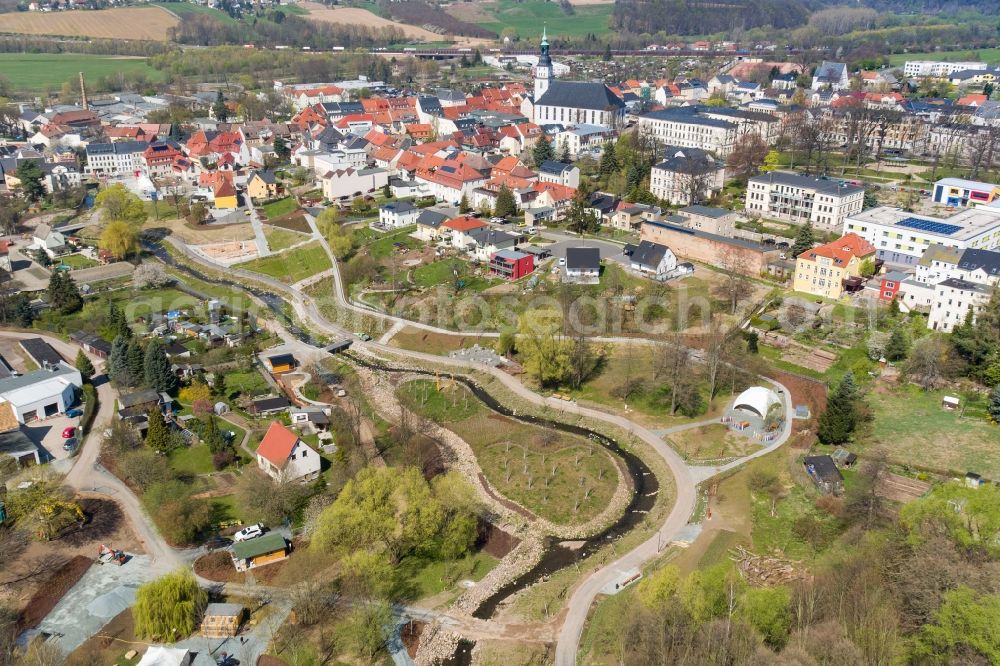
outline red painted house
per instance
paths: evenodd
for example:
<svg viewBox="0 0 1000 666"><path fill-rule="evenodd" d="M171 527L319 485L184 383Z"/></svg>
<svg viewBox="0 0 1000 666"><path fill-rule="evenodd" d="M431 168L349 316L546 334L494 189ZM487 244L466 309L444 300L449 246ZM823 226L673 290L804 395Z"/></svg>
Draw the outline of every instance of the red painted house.
<svg viewBox="0 0 1000 666"><path fill-rule="evenodd" d="M517 280L533 272L534 267L532 255L517 251L504 249L493 253L490 258L489 267L491 273L508 280Z"/></svg>
<svg viewBox="0 0 1000 666"><path fill-rule="evenodd" d="M882 300L890 302L896 298L899 291L901 282L909 277L909 275L900 271L891 271L881 276L879 298Z"/></svg>

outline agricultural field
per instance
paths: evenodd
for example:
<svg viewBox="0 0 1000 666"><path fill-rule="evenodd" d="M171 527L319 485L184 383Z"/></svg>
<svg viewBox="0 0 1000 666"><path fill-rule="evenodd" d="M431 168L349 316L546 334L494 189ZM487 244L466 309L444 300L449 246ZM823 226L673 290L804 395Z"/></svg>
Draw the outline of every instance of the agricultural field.
<svg viewBox="0 0 1000 666"><path fill-rule="evenodd" d="M161 72L150 67L146 58L72 54L26 53L1 53L0 58L0 72L11 84L13 91L28 93L56 90L65 82L76 78L81 70L87 79L92 80L102 77L122 73L141 72L151 80L159 80L162 76ZM1 14L0 19L0 27L7 16L14 14ZM98 12L66 12L68 13L92 14ZM43 16L54 16L52 13Z"/></svg>
<svg viewBox="0 0 1000 666"><path fill-rule="evenodd" d="M942 398L950 393L946 391L922 391L911 384L891 391L880 388L865 396L874 414L870 447L878 446L886 452L889 461L902 465L961 475L968 471L974 471L987 478L1000 478L1000 427L987 422L982 411L968 395L952 394L961 399L962 409L951 411L942 408Z"/></svg>
<svg viewBox="0 0 1000 666"><path fill-rule="evenodd" d="M167 41L167 30L180 23L177 17L157 7L128 7L92 11L40 12L20 12L0 14L0 33L131 40Z"/></svg>
<svg viewBox="0 0 1000 666"><path fill-rule="evenodd" d="M942 61L959 61L974 60L984 62L988 64L1000 64L1000 48L992 48L988 49L978 49L974 51L946 51L891 54L888 62L893 66L901 66L907 61L927 60Z"/></svg>
<svg viewBox="0 0 1000 666"><path fill-rule="evenodd" d="M234 24L238 22L226 13L210 7L189 2L156 2L149 5L159 7L171 13L175 14L182 19L187 15L192 14L202 14L228 24ZM282 7L282 11L289 13L294 13L289 11L287 7Z"/></svg>
<svg viewBox="0 0 1000 666"><path fill-rule="evenodd" d="M609 20L613 10L613 3L587 1L575 2L575 14L567 15L557 3L540 0L526 0L522 3L515 0L495 0L486 2L454 3L447 10L463 20L476 24L500 34L506 28L513 28L521 39L536 42L540 39L543 24L547 27L549 35L555 37L563 36L572 37L583 36L593 33L599 37L610 32Z"/></svg>
<svg viewBox="0 0 1000 666"><path fill-rule="evenodd" d="M414 411L448 428L468 443L475 453L484 475L499 492L541 517L558 524L581 524L599 515L607 506L619 482L619 472L614 461L599 445L582 438L526 424L492 412L480 403L465 387L458 385L437 389L433 380L417 380L406 383L397 390L401 400Z"/></svg>
<svg viewBox="0 0 1000 666"><path fill-rule="evenodd" d="M289 284L298 282L332 267L329 259L319 242L313 242L289 251L238 264L235 266L241 269L264 274L278 279Z"/></svg>
<svg viewBox="0 0 1000 666"><path fill-rule="evenodd" d="M310 10L306 17L311 20L346 25L358 25L373 28L394 28L398 29L411 39L423 41L441 41L441 35L417 26L413 26L391 20L377 15L366 9L351 7L343 7L329 8L316 3L302 3L302 6Z"/></svg>

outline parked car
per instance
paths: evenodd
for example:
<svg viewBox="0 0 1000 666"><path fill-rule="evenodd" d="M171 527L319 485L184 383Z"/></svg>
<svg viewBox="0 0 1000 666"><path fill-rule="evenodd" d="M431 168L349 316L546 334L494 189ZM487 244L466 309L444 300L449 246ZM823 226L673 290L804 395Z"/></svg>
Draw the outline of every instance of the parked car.
<svg viewBox="0 0 1000 666"><path fill-rule="evenodd" d="M76 448L78 441L75 437L64 440L63 449L66 451L72 451Z"/></svg>
<svg viewBox="0 0 1000 666"><path fill-rule="evenodd" d="M371 341L373 338L369 335L365 333L361 332L357 332L356 331L355 336L364 341Z"/></svg>
<svg viewBox="0 0 1000 666"><path fill-rule="evenodd" d="M264 531L264 526L259 523L245 527L237 532L233 535L233 540L236 542L240 542L252 539L263 535Z"/></svg>
<svg viewBox="0 0 1000 666"><path fill-rule="evenodd" d="M560 259L559 257L558 265L561 266L565 266L566 264L566 259L565 257L561 257Z"/></svg>
<svg viewBox="0 0 1000 666"><path fill-rule="evenodd" d="M74 408L66 411L66 416L71 418L75 418L79 417L83 415L83 410L78 408Z"/></svg>
<svg viewBox="0 0 1000 666"><path fill-rule="evenodd" d="M76 434L76 427L72 426L68 426L63 429L62 434L62 439L68 439L73 438Z"/></svg>

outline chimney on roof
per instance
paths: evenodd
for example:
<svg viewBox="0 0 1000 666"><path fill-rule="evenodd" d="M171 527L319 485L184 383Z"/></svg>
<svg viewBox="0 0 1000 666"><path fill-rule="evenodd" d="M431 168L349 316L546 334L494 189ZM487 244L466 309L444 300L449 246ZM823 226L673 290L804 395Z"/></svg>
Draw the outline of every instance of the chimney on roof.
<svg viewBox="0 0 1000 666"><path fill-rule="evenodd" d="M86 92L84 74L83 72L79 72L79 77L81 100L81 105L84 110L89 110L88 100Z"/></svg>

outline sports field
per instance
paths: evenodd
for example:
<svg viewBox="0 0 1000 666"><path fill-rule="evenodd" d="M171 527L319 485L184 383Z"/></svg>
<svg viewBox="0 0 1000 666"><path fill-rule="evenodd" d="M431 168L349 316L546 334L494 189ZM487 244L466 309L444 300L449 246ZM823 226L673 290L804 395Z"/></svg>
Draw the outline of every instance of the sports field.
<svg viewBox="0 0 1000 666"><path fill-rule="evenodd" d="M79 10L56 12L17 12L0 14L0 33L99 38L110 39L166 41L168 29L178 24L178 18L157 7L127 7L92 11Z"/></svg>
<svg viewBox="0 0 1000 666"><path fill-rule="evenodd" d="M152 80L159 80L162 76L161 72L150 67L145 58L71 54L34 54L0 53L0 74L9 81L15 92L42 92L52 89L57 90L66 81L77 76L80 71L89 79L116 74L120 72L142 71Z"/></svg>

